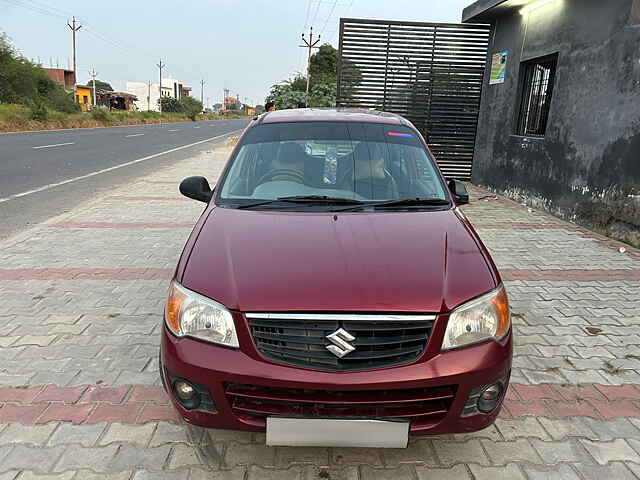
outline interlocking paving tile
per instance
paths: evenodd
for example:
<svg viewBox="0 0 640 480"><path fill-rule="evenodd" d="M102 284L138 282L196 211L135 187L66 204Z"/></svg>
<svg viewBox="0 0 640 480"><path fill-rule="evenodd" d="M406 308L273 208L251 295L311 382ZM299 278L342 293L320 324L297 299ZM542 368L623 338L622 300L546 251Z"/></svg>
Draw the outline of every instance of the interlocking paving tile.
<svg viewBox="0 0 640 480"><path fill-rule="evenodd" d="M640 359L633 353L640 348L640 298L640 258L632 248L622 255L611 243L582 229L503 199L485 201L477 199L487 193L471 186L472 204L463 207L502 271L512 305L515 336L513 386L497 424L485 431L431 438L414 438L406 450L273 448L264 446L264 434L218 430L205 433L181 423L160 386L157 370L158 336L167 285L181 248L202 207L177 195L178 181L194 171L208 170L212 180L220 171L227 154L210 152L180 162L109 192L109 196L0 244L0 295L4 304L0 322L0 480L61 478L74 480L187 479L246 479L365 480L381 478L441 479L622 479L640 477ZM109 249L104 248L103 236L109 237Z"/></svg>

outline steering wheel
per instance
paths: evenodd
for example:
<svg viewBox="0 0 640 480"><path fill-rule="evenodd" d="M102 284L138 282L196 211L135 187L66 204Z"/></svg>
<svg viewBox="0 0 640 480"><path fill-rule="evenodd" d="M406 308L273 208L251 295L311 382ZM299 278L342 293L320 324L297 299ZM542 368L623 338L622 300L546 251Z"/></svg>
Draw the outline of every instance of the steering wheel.
<svg viewBox="0 0 640 480"><path fill-rule="evenodd" d="M285 177L287 180L292 181L299 183L304 183L304 177L303 173L297 170L289 169L275 169L268 172L261 177L255 185L259 185L265 183L275 177Z"/></svg>

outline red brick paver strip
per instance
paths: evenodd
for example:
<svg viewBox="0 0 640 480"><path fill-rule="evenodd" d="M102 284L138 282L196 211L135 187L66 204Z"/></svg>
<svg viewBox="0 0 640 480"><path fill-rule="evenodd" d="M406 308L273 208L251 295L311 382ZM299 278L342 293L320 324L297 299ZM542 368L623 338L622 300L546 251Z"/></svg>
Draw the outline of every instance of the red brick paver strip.
<svg viewBox="0 0 640 480"><path fill-rule="evenodd" d="M43 424L54 421L61 421L70 422L76 424L85 423L89 415L96 406L92 404L72 404L70 405L58 403L51 403L36 421L37 424Z"/></svg>
<svg viewBox="0 0 640 480"><path fill-rule="evenodd" d="M101 403L93 410L86 420L86 423L113 422L117 422L125 424L131 424L135 423L139 413L142 408L142 404L130 404L114 405L106 403Z"/></svg>
<svg viewBox="0 0 640 480"><path fill-rule="evenodd" d="M34 403L60 402L69 403L75 403L79 400L83 393L87 388L86 386L70 387L60 387L53 385L47 385L37 396L33 402Z"/></svg>
<svg viewBox="0 0 640 480"><path fill-rule="evenodd" d="M147 268L24 268L22 269L0 269L0 280L75 280L79 279L94 280L148 280L171 279L174 269ZM501 274L504 280L553 281L640 281L640 269L613 269L609 270L599 269L570 270L562 269L535 270L530 269L502 269Z"/></svg>
<svg viewBox="0 0 640 480"><path fill-rule="evenodd" d="M193 228L194 224L190 222L74 222L68 221L70 222L60 222L48 224L48 228L79 229L140 229L163 228Z"/></svg>
<svg viewBox="0 0 640 480"><path fill-rule="evenodd" d="M112 200L129 201L193 201L187 197L183 197L153 196L129 196L120 195L116 196L110 196L106 198Z"/></svg>
<svg viewBox="0 0 640 480"><path fill-rule="evenodd" d="M169 404L170 400L163 388L159 387L152 387L138 386L134 387L130 396L129 401L134 402L154 402L164 404Z"/></svg>
<svg viewBox="0 0 640 480"><path fill-rule="evenodd" d="M130 390L130 386L116 387L110 387L90 386L84 393L80 401L89 403L92 402L106 402L118 404L118 403L122 403Z"/></svg>
<svg viewBox="0 0 640 480"><path fill-rule="evenodd" d="M574 231L579 229L579 227L564 223L539 223L517 222L492 222L490 223L477 222L473 223L474 228L495 229L528 229L555 230L557 229Z"/></svg>
<svg viewBox="0 0 640 480"><path fill-rule="evenodd" d="M75 423L117 422L124 424L144 423L154 421L179 421L179 418L162 387L129 386L116 388L95 386L63 387L48 385L34 400L20 401L4 401L0 410L0 422L20 421L25 424L44 423L51 421L69 421ZM506 399L501 417L515 419L528 416L552 418L589 417L598 419L625 418L640 418L640 388L629 385L616 390L616 398L610 401L591 398L595 392L611 387L599 385L585 385L580 387L586 394L584 398L577 395L575 386L543 384L533 386L515 383L510 385L510 391ZM5 398L20 398L11 391L22 389L5 389Z"/></svg>
<svg viewBox="0 0 640 480"><path fill-rule="evenodd" d="M173 269L152 268L23 268L21 269L0 269L0 280L40 280L44 281L53 280L165 280L171 279L173 273Z"/></svg>
<svg viewBox="0 0 640 480"><path fill-rule="evenodd" d="M521 269L500 269L501 276L506 280L550 281L636 281L640 280L640 269L613 269L609 270L601 269L588 269L580 270L574 269L570 270L566 269L549 269L545 270Z"/></svg>

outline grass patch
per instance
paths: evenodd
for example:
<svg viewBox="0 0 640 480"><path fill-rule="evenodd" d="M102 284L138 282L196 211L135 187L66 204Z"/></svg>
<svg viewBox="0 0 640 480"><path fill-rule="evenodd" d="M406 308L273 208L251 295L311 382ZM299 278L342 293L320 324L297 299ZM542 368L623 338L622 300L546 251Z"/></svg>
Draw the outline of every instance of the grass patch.
<svg viewBox="0 0 640 480"><path fill-rule="evenodd" d="M108 126L184 122L192 120L186 113L164 113L145 111L134 112L116 111L110 111L103 109L95 109L89 112L66 113L51 109L41 105L31 108L21 105L0 103L0 132L8 132L78 128L91 128ZM214 120L226 118L218 115L208 114L194 117L196 121L203 120Z"/></svg>

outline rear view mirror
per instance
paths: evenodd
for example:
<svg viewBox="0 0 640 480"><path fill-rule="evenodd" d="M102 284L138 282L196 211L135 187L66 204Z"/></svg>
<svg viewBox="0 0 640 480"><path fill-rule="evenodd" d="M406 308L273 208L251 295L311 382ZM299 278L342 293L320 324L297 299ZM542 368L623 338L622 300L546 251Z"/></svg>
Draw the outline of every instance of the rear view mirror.
<svg viewBox="0 0 640 480"><path fill-rule="evenodd" d="M451 179L448 183L449 188L454 197L455 201L458 205L467 204L469 203L469 195L463 182Z"/></svg>
<svg viewBox="0 0 640 480"><path fill-rule="evenodd" d="M212 199L213 192L206 178L201 176L193 176L184 179L181 183L179 189L183 195L189 198L207 203Z"/></svg>

